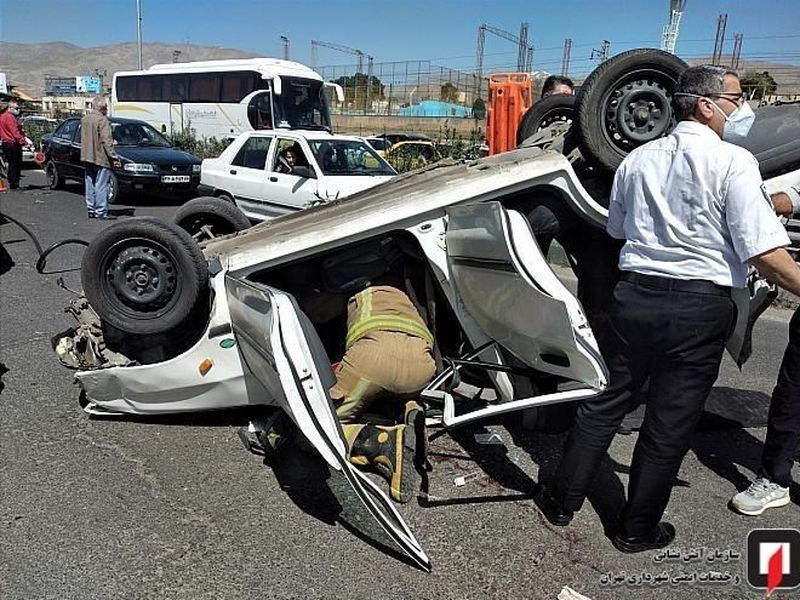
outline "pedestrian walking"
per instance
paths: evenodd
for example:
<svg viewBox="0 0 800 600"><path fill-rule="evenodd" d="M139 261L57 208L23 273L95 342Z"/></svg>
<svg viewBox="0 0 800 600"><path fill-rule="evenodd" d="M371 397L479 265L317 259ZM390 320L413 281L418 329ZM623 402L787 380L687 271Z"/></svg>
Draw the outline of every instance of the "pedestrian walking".
<svg viewBox="0 0 800 600"><path fill-rule="evenodd" d="M762 452L760 472L747 489L733 496L731 503L735 510L743 514L753 516L762 514L766 509L786 506L790 501L791 470L795 458L800 450L800 307L794 313L789 324L789 340L784 353L776 385L773 391L769 409L766 438ZM800 186L795 186L772 196L775 212L786 216L800 212Z"/></svg>
<svg viewBox="0 0 800 600"><path fill-rule="evenodd" d="M116 219L108 213L108 198L110 190L111 170L112 164L119 162L115 151L111 128L107 115L107 100L102 96L95 96L92 101L92 110L81 119L81 160L84 164L85 172L85 192L88 217L102 219Z"/></svg>
<svg viewBox="0 0 800 600"><path fill-rule="evenodd" d="M18 119L19 111L18 101L11 99L5 109L0 110L0 142L6 163L8 185L10 189L18 189L20 184L22 160L22 149L27 140L23 129Z"/></svg>
<svg viewBox="0 0 800 600"><path fill-rule="evenodd" d="M612 544L623 553L666 547L676 537L673 525L661 521L677 474L718 371L726 341L733 324L735 308L730 296L731 288L745 287L748 262L768 278L794 293L800 293L800 269L784 248L790 241L772 208L754 157L747 150L724 141L745 136L754 118L735 73L716 66L690 67L679 77L673 103L678 124L668 136L650 142L631 152L616 172L611 194L607 232L624 242L619 258L621 278L614 289L606 356L610 374L609 387L604 393L581 404L553 482L538 489L535 502L553 525L567 525L588 494L601 461L632 401L648 377L650 381L643 424L633 453L627 497Z"/></svg>

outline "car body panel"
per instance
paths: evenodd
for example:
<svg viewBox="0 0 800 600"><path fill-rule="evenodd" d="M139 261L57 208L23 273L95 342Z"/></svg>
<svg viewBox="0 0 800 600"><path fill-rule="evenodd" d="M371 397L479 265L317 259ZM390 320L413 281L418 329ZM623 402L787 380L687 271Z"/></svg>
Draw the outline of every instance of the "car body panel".
<svg viewBox="0 0 800 600"><path fill-rule="evenodd" d="M279 390L278 403L292 419L306 438L331 468L343 473L355 493L373 517L401 550L425 570L430 570L429 559L392 503L381 490L349 462L347 444L327 391L335 380L321 344L302 322L304 317L290 296L278 290L229 275L226 281L234 330L246 366L267 389Z"/></svg>
<svg viewBox="0 0 800 600"><path fill-rule="evenodd" d="M250 404L271 404L275 395L267 392L255 378L245 374L236 346L222 341L232 339L227 297L224 291L224 274L220 273L211 280L212 290L216 291L209 323L202 337L189 349L172 359L152 364L126 367L122 366L77 372L75 377L86 395L86 400L106 411L139 414L157 414L191 412L230 408ZM204 375L200 370L200 365L207 360L213 365Z"/></svg>
<svg viewBox="0 0 800 600"><path fill-rule="evenodd" d="M412 228L423 221L442 216L445 208L453 204L492 200L540 185L553 187L569 199L578 217L603 228L608 212L586 192L566 159L560 154L527 148L468 163L438 163L427 170L396 178L382 185L355 194L344 201L339 200L259 224L243 232L209 242L203 249L208 258L218 257L229 270L246 272L289 261L311 251L315 252L393 230Z"/></svg>
<svg viewBox="0 0 800 600"><path fill-rule="evenodd" d="M555 276L539 250L527 221L517 211L506 211L497 201L477 204L456 206L448 209L447 256L455 286L468 311L488 335L528 365L538 370L578 381L601 391L607 384L608 374L593 334L577 300Z"/></svg>

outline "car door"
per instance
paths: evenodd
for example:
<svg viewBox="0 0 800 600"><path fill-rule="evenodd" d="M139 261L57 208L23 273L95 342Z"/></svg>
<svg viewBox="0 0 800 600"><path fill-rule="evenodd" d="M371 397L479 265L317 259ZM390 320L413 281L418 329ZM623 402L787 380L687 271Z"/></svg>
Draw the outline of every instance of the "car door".
<svg viewBox="0 0 800 600"><path fill-rule="evenodd" d="M74 132L72 139L69 145L68 155L69 171L73 176L82 178L84 174L84 168L81 159L81 121L77 121L77 125Z"/></svg>
<svg viewBox="0 0 800 600"><path fill-rule="evenodd" d="M317 196L317 186L319 174L314 168L312 155L309 148L296 139L282 137L278 137L274 152L271 158L270 172L268 173L267 182L264 188L265 201L288 212L305 208L314 202L320 200ZM285 164L281 159L285 152L291 148L300 154L300 166L307 168L301 175L295 172L286 172Z"/></svg>
<svg viewBox="0 0 800 600"><path fill-rule="evenodd" d="M259 220L275 215L264 202L264 189L266 178L266 168L270 147L274 139L274 136L262 136L258 135L247 138L221 174L220 179L225 181L223 188L233 194L237 204L245 213L248 217Z"/></svg>
<svg viewBox="0 0 800 600"><path fill-rule="evenodd" d="M226 290L234 332L244 365L272 395L331 469L343 475L357 497L390 538L415 562L423 569L430 570L429 559L388 497L367 477L355 468L347 459L347 445L327 391L334 379L326 353L312 325L291 296L274 288L227 274Z"/></svg>
<svg viewBox="0 0 800 600"><path fill-rule="evenodd" d="M79 121L75 118L64 122L55 133L52 138L48 154L48 158L55 163L61 175L66 176L75 176L70 165L70 155L72 140Z"/></svg>
<svg viewBox="0 0 800 600"><path fill-rule="evenodd" d="M608 373L592 331L577 300L553 273L540 251L526 219L518 211L506 210L498 201L450 207L447 211L446 251L448 266L458 297L470 315L488 336L527 365L541 371L564 377L599 391L607 386Z"/></svg>

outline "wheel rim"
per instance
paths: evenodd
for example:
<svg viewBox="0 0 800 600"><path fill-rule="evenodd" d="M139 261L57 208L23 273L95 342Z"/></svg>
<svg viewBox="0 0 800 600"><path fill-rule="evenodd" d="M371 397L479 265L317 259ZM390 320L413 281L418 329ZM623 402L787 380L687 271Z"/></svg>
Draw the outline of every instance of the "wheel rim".
<svg viewBox="0 0 800 600"><path fill-rule="evenodd" d="M547 128L557 123L562 123L567 126L571 124L574 114L574 108L569 108L564 107L560 108L556 108L548 112L543 116L536 129L536 134Z"/></svg>
<svg viewBox="0 0 800 600"><path fill-rule="evenodd" d="M674 86L675 80L666 73L650 70L644 70L628 74L617 82L603 98L602 124L604 136L613 148L623 155L643 144L664 135L671 126L673 118L670 89Z"/></svg>
<svg viewBox="0 0 800 600"><path fill-rule="evenodd" d="M146 313L161 314L176 303L180 290L180 284L176 258L166 247L151 240L139 239L128 239L113 246L106 252L101 262L103 275L103 293L125 313L140 318Z"/></svg>
<svg viewBox="0 0 800 600"><path fill-rule="evenodd" d="M234 225L224 218L214 215L202 214L198 214L182 219L177 225L188 232L196 241L201 242L210 240L225 235L236 232L238 230Z"/></svg>

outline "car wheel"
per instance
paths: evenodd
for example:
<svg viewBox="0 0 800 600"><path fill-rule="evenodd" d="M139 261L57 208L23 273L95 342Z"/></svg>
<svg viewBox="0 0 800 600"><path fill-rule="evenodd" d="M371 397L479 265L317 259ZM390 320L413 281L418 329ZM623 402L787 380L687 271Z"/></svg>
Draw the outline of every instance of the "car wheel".
<svg viewBox="0 0 800 600"><path fill-rule="evenodd" d="M215 197L199 197L187 202L178 209L174 218L174 223L189 233L196 241L200 242L246 229L251 226L250 221L236 205L224 199Z"/></svg>
<svg viewBox="0 0 800 600"><path fill-rule="evenodd" d="M120 192L118 182L116 177L113 171L110 175L109 183L108 204L117 204L120 199Z"/></svg>
<svg viewBox="0 0 800 600"><path fill-rule="evenodd" d="M46 166L46 175L48 183L48 187L53 190L62 189L64 186L65 180L59 173L57 168L54 162L51 159Z"/></svg>
<svg viewBox="0 0 800 600"><path fill-rule="evenodd" d="M208 271L202 251L188 233L176 226L151 217L138 217L116 223L105 229L93 240L86 250L82 263L82 278L85 294L93 308L104 322L121 331L130 334L151 335L169 332L180 326L207 295Z"/></svg>
<svg viewBox="0 0 800 600"><path fill-rule="evenodd" d="M600 65L586 78L578 93L575 106L579 143L583 156L592 159L607 170L615 170L630 151L643 144L667 134L673 125L673 115L671 99L678 77L689 65L670 53L653 49L636 49L619 54Z"/></svg>
<svg viewBox="0 0 800 600"><path fill-rule="evenodd" d="M557 94L543 98L537 102L524 114L517 131L517 145L545 128L557 123L564 123L567 127L574 119L575 96L570 94Z"/></svg>

